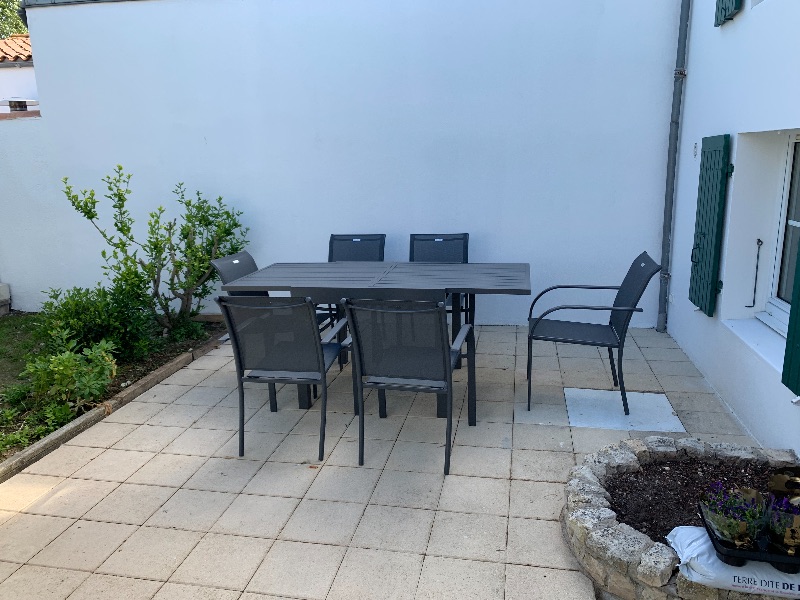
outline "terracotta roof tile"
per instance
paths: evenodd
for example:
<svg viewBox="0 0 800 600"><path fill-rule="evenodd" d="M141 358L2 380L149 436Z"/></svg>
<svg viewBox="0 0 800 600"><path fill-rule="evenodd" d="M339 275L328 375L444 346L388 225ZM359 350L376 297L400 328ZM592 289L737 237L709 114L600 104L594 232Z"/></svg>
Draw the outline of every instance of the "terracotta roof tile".
<svg viewBox="0 0 800 600"><path fill-rule="evenodd" d="M28 34L14 34L5 39L0 39L0 62L32 62L32 56L30 38Z"/></svg>

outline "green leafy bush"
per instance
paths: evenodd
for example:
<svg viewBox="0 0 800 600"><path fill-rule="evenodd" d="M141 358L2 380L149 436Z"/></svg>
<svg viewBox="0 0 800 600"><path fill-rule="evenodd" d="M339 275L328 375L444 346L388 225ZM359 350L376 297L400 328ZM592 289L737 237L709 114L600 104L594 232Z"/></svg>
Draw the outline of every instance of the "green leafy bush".
<svg viewBox="0 0 800 600"><path fill-rule="evenodd" d="M242 213L226 206L220 197L213 201L206 199L197 191L194 198L187 196L183 184L178 184L174 191L177 203L183 211L180 218L169 219L163 206L149 213L147 232L143 242L134 235L134 219L127 207L131 191L128 186L132 177L118 165L113 174L103 179L109 192L103 196L112 202L114 231L100 228L98 206L100 202L93 190L74 191L67 178L63 180L65 194L73 207L94 226L110 248L101 253L106 263L104 268L113 283L133 292L137 298L142 298L158 323L169 331L187 328L186 323L201 310L201 301L210 294L217 276L210 263L213 259L240 251L245 248L247 231L238 220Z"/></svg>

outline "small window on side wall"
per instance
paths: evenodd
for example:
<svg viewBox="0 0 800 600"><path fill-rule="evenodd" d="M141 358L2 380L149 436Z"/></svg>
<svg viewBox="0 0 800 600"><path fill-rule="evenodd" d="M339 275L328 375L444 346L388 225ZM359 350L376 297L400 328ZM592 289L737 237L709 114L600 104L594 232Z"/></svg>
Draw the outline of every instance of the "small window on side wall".
<svg viewBox="0 0 800 600"><path fill-rule="evenodd" d="M715 19L714 27L718 27L722 25L726 22L732 20L737 13L742 9L742 0L717 0L716 4Z"/></svg>

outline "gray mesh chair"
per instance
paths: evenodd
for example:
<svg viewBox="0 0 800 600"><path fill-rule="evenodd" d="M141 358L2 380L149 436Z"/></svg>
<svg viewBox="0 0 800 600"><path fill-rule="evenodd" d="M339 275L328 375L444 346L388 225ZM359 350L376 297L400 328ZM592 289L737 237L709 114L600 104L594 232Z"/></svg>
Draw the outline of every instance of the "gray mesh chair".
<svg viewBox="0 0 800 600"><path fill-rule="evenodd" d="M211 264L220 278L224 285L258 270L257 264L251 254L245 250L234 254L212 260ZM227 293L231 296L242 296L246 295L269 296L268 292L239 292L233 291Z"/></svg>
<svg viewBox="0 0 800 600"><path fill-rule="evenodd" d="M321 410L319 460L323 460L324 450L327 398L326 374L341 350L341 345L332 341L346 322L341 320L321 341L313 302L306 298L269 298L261 296L224 296L216 299L222 311L232 343L237 375L239 398L239 456L244 456L244 382L267 383L269 390L270 411L277 412L276 384L320 385L321 389Z"/></svg>
<svg viewBox="0 0 800 600"><path fill-rule="evenodd" d="M464 325L452 346L449 342L444 304L440 302L419 301L342 300L352 335L354 374L354 391L357 397L359 424L359 465L364 465L364 388L378 389L380 418L386 417L386 390L421 392L436 394L438 402L444 402L446 409L446 429L444 473L449 474L452 432L453 392L452 373L462 345L466 342L468 350L468 399L469 425L475 425L475 343L473 327L469 324Z"/></svg>
<svg viewBox="0 0 800 600"><path fill-rule="evenodd" d="M344 235L336 234L330 236L328 262L351 261L384 261L385 234L364 234Z"/></svg>
<svg viewBox="0 0 800 600"><path fill-rule="evenodd" d="M528 410L530 410L531 396L532 340L542 340L568 344L607 347L614 385L619 386L625 415L629 414L622 367L623 351L628 328L633 312L643 312L637 305L652 277L662 268L644 251L633 262L620 286L574 285L557 285L546 289L536 296L530 307L527 359L528 399ZM546 310L538 317L532 318L534 306L539 299L550 291L564 288L591 290L618 290L612 306L576 305L561 305ZM546 319L544 317L554 312L565 309L576 310L611 311L608 325ZM615 347L618 351L618 363L615 368L613 353Z"/></svg>

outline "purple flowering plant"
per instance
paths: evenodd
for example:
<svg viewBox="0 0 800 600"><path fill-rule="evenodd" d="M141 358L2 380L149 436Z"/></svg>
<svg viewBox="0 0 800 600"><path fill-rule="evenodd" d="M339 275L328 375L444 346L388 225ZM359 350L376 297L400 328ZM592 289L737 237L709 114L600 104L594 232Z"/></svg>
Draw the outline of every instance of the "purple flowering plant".
<svg viewBox="0 0 800 600"><path fill-rule="evenodd" d="M713 482L701 499L701 509L710 527L719 538L735 544L740 547L748 547L753 545L756 539L767 525L768 511L764 500L760 493L754 490L745 488L736 488L730 491L720 482Z"/></svg>
<svg viewBox="0 0 800 600"><path fill-rule="evenodd" d="M781 541L786 534L787 529L800 527L800 503L795 503L785 496L780 498L770 494L769 511L769 528Z"/></svg>

